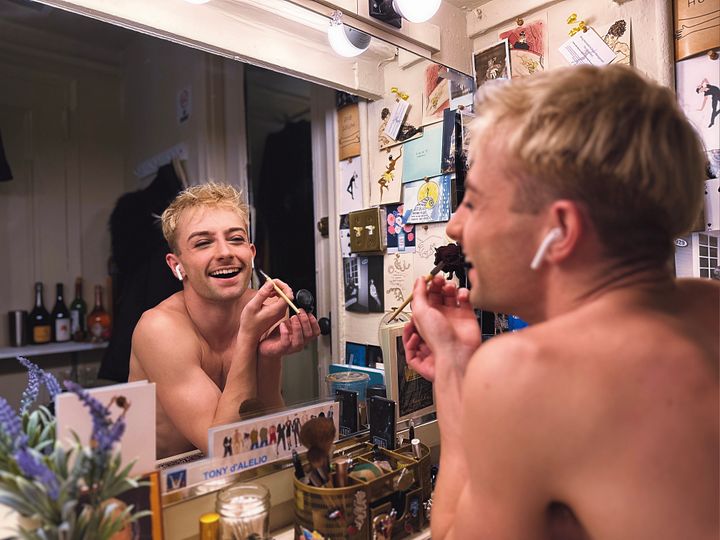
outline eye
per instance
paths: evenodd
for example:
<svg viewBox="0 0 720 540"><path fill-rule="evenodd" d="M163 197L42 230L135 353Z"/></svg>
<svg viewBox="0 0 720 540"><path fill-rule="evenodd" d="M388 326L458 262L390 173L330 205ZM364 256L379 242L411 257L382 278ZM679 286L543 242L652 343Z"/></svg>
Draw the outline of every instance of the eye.
<svg viewBox="0 0 720 540"><path fill-rule="evenodd" d="M194 247L202 247L206 246L210 244L210 241L208 240L200 240L194 244Z"/></svg>
<svg viewBox="0 0 720 540"><path fill-rule="evenodd" d="M234 242L241 243L245 242L245 238L242 236L234 236L230 238L230 241Z"/></svg>

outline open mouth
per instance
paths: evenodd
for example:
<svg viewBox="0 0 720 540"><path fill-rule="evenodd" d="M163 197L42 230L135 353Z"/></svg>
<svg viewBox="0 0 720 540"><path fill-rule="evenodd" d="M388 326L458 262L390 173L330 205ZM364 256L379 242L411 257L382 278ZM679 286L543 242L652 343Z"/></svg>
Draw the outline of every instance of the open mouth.
<svg viewBox="0 0 720 540"><path fill-rule="evenodd" d="M229 268L219 269L209 273L210 277L221 279L228 279L232 278L236 276L241 272L240 268L234 267Z"/></svg>

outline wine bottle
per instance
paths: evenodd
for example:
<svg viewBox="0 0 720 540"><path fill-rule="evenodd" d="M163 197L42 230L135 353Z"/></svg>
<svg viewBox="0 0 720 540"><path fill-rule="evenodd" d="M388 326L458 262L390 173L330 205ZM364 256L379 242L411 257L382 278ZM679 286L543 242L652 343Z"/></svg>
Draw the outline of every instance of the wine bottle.
<svg viewBox="0 0 720 540"><path fill-rule="evenodd" d="M66 342L71 340L71 329L70 314L64 300L64 292L62 283L56 283L56 301L51 316L53 322L52 331L52 339L56 342Z"/></svg>
<svg viewBox="0 0 720 540"><path fill-rule="evenodd" d="M70 306L71 328L72 339L75 341L84 341L86 337L86 323L87 305L83 298L82 281L82 277L77 277L75 284L75 297Z"/></svg>
<svg viewBox="0 0 720 540"><path fill-rule="evenodd" d="M35 305L28 317L28 327L29 335L33 344L42 344L50 342L52 336L51 323L51 319L50 315L44 306L43 297L43 285L40 281L35 284Z"/></svg>
<svg viewBox="0 0 720 540"><path fill-rule="evenodd" d="M104 308L102 299L103 295L103 289L101 285L95 285L95 304L93 309L87 318L87 326L91 341L96 342L100 342L109 340L111 331L110 322L110 316Z"/></svg>

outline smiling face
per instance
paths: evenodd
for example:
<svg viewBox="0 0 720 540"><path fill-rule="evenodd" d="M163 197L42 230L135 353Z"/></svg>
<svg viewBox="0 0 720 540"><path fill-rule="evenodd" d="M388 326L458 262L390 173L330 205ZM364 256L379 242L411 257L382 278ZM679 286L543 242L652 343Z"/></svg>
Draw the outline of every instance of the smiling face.
<svg viewBox="0 0 720 540"><path fill-rule="evenodd" d="M496 144L486 144L477 140L473 164L467 176L463 201L447 225L447 235L461 245L467 260L472 266L468 274L471 283L470 298L473 305L486 310L515 314L523 313L525 303L536 301L536 278L528 266L538 245L537 231L542 230L541 213L535 214L520 212L515 209L515 182L501 164L506 163L505 152Z"/></svg>
<svg viewBox="0 0 720 540"><path fill-rule="evenodd" d="M184 211L178 220L177 235L178 254L167 256L176 258L182 266L185 277L185 288L190 288L200 297L213 301L237 300L247 289L252 275L252 263L255 253L255 246L249 242L246 222L234 209L219 207L199 207Z"/></svg>

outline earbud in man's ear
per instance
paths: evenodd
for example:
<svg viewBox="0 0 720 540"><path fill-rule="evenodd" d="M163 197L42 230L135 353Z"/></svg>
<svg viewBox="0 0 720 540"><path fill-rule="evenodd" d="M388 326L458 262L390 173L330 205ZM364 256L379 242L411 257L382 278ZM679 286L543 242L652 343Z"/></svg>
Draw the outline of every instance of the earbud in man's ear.
<svg viewBox="0 0 720 540"><path fill-rule="evenodd" d="M530 267L533 271L539 269L548 249L552 243L562 238L562 231L558 226L549 231L541 243L531 262Z"/></svg>
<svg viewBox="0 0 720 540"><path fill-rule="evenodd" d="M178 280L183 281L183 276L181 270L181 265L179 264L178 263L175 267L175 273L178 279Z"/></svg>

